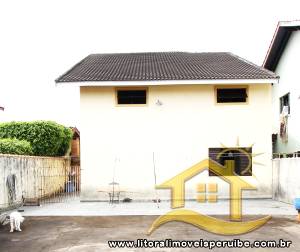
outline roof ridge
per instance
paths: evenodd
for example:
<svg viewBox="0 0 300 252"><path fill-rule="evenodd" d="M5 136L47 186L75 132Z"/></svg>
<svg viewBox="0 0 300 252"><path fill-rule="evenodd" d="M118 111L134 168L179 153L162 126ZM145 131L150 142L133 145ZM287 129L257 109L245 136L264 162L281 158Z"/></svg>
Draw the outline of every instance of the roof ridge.
<svg viewBox="0 0 300 252"><path fill-rule="evenodd" d="M204 52L200 52L194 51L196 52L184 51L144 51L142 52L128 52L110 53L94 53L87 56L86 58L90 56L108 55L121 55L138 54L151 54L168 53L179 53L196 54L204 54L225 53L229 53L231 52L221 51L214 51Z"/></svg>

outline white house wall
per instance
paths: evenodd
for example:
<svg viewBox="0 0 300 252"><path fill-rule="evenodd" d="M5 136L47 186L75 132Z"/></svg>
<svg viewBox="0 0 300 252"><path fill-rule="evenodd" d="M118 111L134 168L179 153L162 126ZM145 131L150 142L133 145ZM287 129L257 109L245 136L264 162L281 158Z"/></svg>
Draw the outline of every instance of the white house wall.
<svg viewBox="0 0 300 252"><path fill-rule="evenodd" d="M253 153L264 153L252 159L263 164L264 166L253 164L253 173L256 178L244 177L249 181L258 186L258 190L245 192L243 196L252 197L272 197L271 136L272 131L271 100L271 84L254 84L249 86L249 103L241 105L221 105L215 104L215 94L213 85L148 86L148 104L144 106L115 106L115 87L81 87L81 136L82 200L108 200L108 185L113 179L119 183L124 195L137 200L150 200L155 198L153 163L153 151L154 155L157 179L157 184L161 183L202 160L208 158L208 147L221 147L221 143L229 147L235 146L238 136L240 145L244 147L254 144ZM228 185L216 177L208 177L206 172L188 182L186 188L187 199L196 199L196 184L201 182L216 181L219 185L219 197L228 197ZM170 190L158 190L159 198L168 199L170 195ZM156 104L157 100L161 102L161 106Z"/></svg>
<svg viewBox="0 0 300 252"><path fill-rule="evenodd" d="M280 107L279 98L286 94L290 92L290 106L291 112L288 118L288 142L286 143L282 142L278 135L277 147L275 151L279 153L290 153L300 151L300 129L299 131L300 123L300 79L299 75L300 67L300 31L294 31L292 34L280 60L275 72L280 76L279 84L274 84L273 94L274 118L273 133L279 133L279 121Z"/></svg>

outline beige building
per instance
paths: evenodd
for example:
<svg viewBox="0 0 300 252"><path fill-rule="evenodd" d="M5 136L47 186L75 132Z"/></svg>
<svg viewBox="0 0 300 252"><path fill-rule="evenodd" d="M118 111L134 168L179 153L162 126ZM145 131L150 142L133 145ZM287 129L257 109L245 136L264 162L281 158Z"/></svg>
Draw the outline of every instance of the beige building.
<svg viewBox="0 0 300 252"><path fill-rule="evenodd" d="M257 187L256 191L243 192L245 197L272 197L272 169L271 165L272 149L272 107L271 84L279 82L276 75L230 53L166 53L105 54L90 55L56 80L58 85L69 85L80 86L81 145L82 191L81 196L82 200L107 200L112 181L121 192L121 197L129 197L135 200L151 200L157 197L161 199L170 199L169 190L157 190L158 197L155 192L155 186L174 176L198 162L209 157L223 164L227 160L235 160L235 176L241 176L247 181ZM204 172L186 183L185 193L187 198L192 199L196 197L195 186L200 182L212 181L218 184L219 197L228 197L229 189L227 184L209 172ZM250 160L241 155L241 149L249 154ZM223 151L223 156L218 158L218 153Z"/></svg>

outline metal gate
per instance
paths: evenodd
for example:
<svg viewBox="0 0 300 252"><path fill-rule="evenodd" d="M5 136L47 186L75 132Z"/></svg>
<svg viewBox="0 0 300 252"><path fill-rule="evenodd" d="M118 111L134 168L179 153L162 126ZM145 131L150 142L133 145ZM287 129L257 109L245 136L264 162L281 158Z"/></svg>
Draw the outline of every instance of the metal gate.
<svg viewBox="0 0 300 252"><path fill-rule="evenodd" d="M73 166L68 166L62 167L58 169L52 169L49 167L43 167L39 168L36 177L36 187L38 191L37 193L37 197L33 198L25 198L25 205L41 205L49 203L56 203L72 201L77 200L80 194L81 173L80 166Z"/></svg>

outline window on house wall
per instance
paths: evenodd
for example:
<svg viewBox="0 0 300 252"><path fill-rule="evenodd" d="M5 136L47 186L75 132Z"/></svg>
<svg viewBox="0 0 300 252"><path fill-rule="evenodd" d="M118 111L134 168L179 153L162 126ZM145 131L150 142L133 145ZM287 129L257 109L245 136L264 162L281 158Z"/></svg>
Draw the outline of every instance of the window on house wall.
<svg viewBox="0 0 300 252"><path fill-rule="evenodd" d="M233 165L232 169L233 168L235 175L242 176L251 176L252 174L252 148L244 147L236 147L232 148L209 148L209 157L210 159L215 161L223 166L229 165ZM210 170L209 171L209 175L212 176L216 176L216 174ZM228 175L228 176L233 174L225 174ZM231 161L232 162L227 162L227 161Z"/></svg>
<svg viewBox="0 0 300 252"><path fill-rule="evenodd" d="M145 89L135 89L137 90L131 89L127 89L129 90L123 89L121 89L116 91L117 93L117 104L122 105L141 104L146 104L147 102L147 90Z"/></svg>
<svg viewBox="0 0 300 252"><path fill-rule="evenodd" d="M287 93L287 94L281 97L280 98L280 113L284 112L283 111L284 106L287 106L288 108L288 114L290 114L290 93Z"/></svg>
<svg viewBox="0 0 300 252"><path fill-rule="evenodd" d="M247 102L247 88L218 88L216 89L217 103L243 103Z"/></svg>

